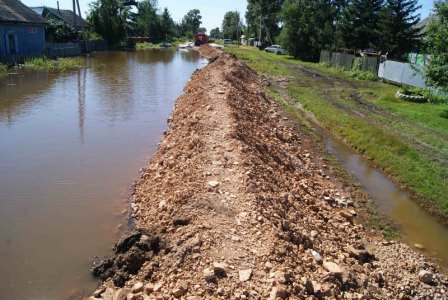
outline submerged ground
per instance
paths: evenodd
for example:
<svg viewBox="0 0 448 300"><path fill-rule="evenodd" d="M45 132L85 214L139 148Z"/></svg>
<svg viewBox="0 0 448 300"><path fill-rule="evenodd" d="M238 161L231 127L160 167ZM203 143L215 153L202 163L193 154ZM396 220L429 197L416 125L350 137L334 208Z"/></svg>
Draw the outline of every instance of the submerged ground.
<svg viewBox="0 0 448 300"><path fill-rule="evenodd" d="M324 162L305 133L306 129L290 122L274 99L267 94L264 81L243 62L228 54L223 54L204 46L201 51L211 59L211 63L194 74L178 100L169 123L169 128L135 189L133 206L136 230L120 240L115 247L115 256L98 262L93 273L104 280L102 287L95 292L91 299L278 299L328 298L345 299L421 299L446 298L448 278L424 257L403 244L387 241L374 231L364 227L357 218L360 200L335 179L333 171Z"/></svg>

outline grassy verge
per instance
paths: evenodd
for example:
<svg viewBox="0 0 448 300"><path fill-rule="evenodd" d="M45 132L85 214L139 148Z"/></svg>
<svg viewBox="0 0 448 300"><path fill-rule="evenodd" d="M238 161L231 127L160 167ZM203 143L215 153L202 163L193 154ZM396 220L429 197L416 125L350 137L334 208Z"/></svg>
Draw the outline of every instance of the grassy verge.
<svg viewBox="0 0 448 300"><path fill-rule="evenodd" d="M448 220L448 148L448 121L442 117L444 111L448 108L447 104L422 104L405 102L395 99L394 95L398 88L394 86L376 82L355 79L347 72L317 64L301 62L288 57L265 53L253 48L232 48L227 50L248 62L252 67L262 74L270 77L287 76L291 79L283 91L290 98L300 103L303 108L314 115L319 122L336 136L343 140L359 153L371 160L395 180L411 190L427 210ZM279 88L274 85L272 89Z"/></svg>
<svg viewBox="0 0 448 300"><path fill-rule="evenodd" d="M172 47L176 47L180 45L189 41L188 38L178 38L180 39L175 39L168 42L154 43L147 42L139 43L136 44L136 49L141 49L156 48L160 48L161 45L168 45Z"/></svg>
<svg viewBox="0 0 448 300"><path fill-rule="evenodd" d="M24 66L25 70L40 71L66 71L79 69L85 66L85 61L81 58L78 57L74 58L60 58L56 60L49 59L45 58L38 58L32 59L25 61Z"/></svg>
<svg viewBox="0 0 448 300"><path fill-rule="evenodd" d="M3 64L0 63L0 76L8 74L7 73L7 66Z"/></svg>

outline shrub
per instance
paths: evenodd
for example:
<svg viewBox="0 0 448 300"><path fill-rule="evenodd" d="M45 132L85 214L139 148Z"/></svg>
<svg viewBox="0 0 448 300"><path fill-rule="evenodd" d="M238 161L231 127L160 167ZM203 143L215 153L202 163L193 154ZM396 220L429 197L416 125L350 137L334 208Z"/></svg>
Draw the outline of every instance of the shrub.
<svg viewBox="0 0 448 300"><path fill-rule="evenodd" d="M448 109L446 109L439 115L443 118L448 119Z"/></svg>
<svg viewBox="0 0 448 300"><path fill-rule="evenodd" d="M45 58L35 58L31 59L25 61L24 65L25 69L36 71L66 71L80 68L86 64L79 58L62 58L57 60L53 60Z"/></svg>
<svg viewBox="0 0 448 300"><path fill-rule="evenodd" d="M374 74L370 72L357 70L355 70L349 72L349 76L355 79L360 80L375 81L378 79L377 75Z"/></svg>
<svg viewBox="0 0 448 300"><path fill-rule="evenodd" d="M6 73L7 71L7 66L3 64L0 63L0 75L2 73Z"/></svg>

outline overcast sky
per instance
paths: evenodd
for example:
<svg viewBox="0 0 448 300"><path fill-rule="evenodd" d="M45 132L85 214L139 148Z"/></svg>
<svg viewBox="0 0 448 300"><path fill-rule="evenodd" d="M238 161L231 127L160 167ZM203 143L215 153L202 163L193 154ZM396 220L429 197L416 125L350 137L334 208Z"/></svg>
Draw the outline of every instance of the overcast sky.
<svg viewBox="0 0 448 300"><path fill-rule="evenodd" d="M162 8L167 7L175 21L180 21L189 10L196 8L200 10L203 17L203 26L209 31L214 28L220 27L225 13L228 11L239 11L244 21L244 16L247 5L247 0L163 0L159 0L159 7ZM40 6L57 7L56 0L22 0L23 3L29 6ZM420 5L422 5L421 16L423 18L429 15L429 13L433 7L433 0L419 0ZM82 15L84 18L88 9L88 4L92 0L79 0ZM62 9L72 9L72 0L59 0L61 10Z"/></svg>

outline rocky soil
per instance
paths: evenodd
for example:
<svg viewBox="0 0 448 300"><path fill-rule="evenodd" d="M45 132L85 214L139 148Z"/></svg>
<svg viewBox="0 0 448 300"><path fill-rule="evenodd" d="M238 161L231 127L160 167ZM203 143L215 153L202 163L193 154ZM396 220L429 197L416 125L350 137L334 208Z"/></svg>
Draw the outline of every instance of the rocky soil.
<svg viewBox="0 0 448 300"><path fill-rule="evenodd" d="M93 273L105 281L89 299L362 299L447 299L448 278L423 256L404 244L386 241L370 230L365 229L357 219L357 201L330 177L327 168L296 129L289 127L279 107L264 91L262 80L252 69L232 56L205 46L200 51L212 61L208 66L195 72L178 100L169 123L169 129L136 186L133 205L136 230L121 239L115 247L116 257L97 261Z"/></svg>

